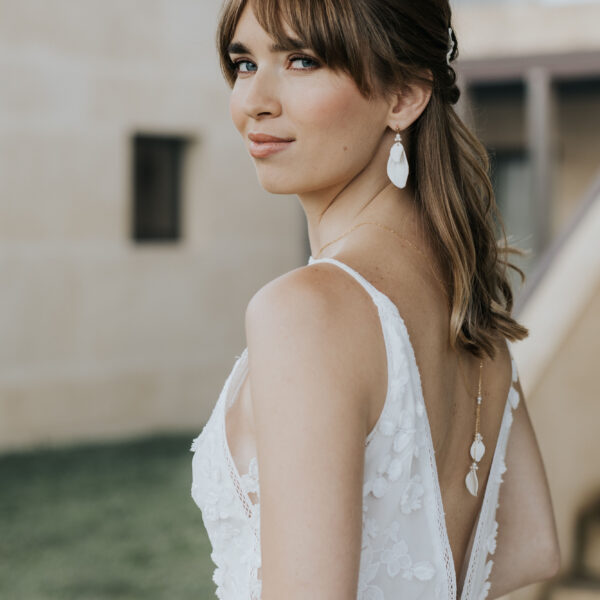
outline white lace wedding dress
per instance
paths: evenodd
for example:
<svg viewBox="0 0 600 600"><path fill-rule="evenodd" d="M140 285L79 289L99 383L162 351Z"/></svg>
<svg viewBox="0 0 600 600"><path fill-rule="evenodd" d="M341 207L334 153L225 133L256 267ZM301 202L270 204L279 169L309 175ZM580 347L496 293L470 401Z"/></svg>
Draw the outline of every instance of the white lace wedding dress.
<svg viewBox="0 0 600 600"><path fill-rule="evenodd" d="M488 595L498 524L495 518L502 475L506 471L505 454L512 421L512 411L520 403L515 384L518 370L512 357L512 378L481 509L473 531L462 572L457 577L448 537L429 423L414 353L405 324L393 302L348 265L332 258L311 259L308 264L327 261L347 271L368 291L378 309L387 352L388 368L388 390L381 415L365 442L362 544L357 599L361 600L424 599L457 600L457 582L462 582L460 600L483 600ZM234 403L248 368L247 347L237 359L206 425L192 444L192 497L201 510L203 521L212 546L211 557L216 566L213 577L220 600L259 600L262 584L257 574L261 564L259 474L256 456L250 462L249 473L239 474L226 440L225 418L227 410ZM259 500L254 505L248 494L254 492Z"/></svg>

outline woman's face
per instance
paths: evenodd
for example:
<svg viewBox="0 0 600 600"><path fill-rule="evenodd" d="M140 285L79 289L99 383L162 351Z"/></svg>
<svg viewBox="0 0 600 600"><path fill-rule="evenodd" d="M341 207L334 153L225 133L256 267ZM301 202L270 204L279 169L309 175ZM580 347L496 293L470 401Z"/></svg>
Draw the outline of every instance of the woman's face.
<svg viewBox="0 0 600 600"><path fill-rule="evenodd" d="M233 122L245 141L248 150L254 159L260 184L269 192L280 194L301 194L344 185L365 168L374 156L383 139L389 113L389 105L381 99L367 100L360 93L354 81L346 74L336 73L320 63L311 49L272 50L273 40L257 22L248 3L242 12L233 37L229 56L237 65L237 77L230 98L230 110ZM248 136L264 134L293 141L275 146L254 144ZM292 31L287 30L290 37L296 38Z"/></svg>

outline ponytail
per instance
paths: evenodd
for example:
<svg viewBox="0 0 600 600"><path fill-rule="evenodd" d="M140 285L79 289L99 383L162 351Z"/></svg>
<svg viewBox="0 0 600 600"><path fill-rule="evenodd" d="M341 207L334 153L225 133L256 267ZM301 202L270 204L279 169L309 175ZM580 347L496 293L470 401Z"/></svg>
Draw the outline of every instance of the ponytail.
<svg viewBox="0 0 600 600"><path fill-rule="evenodd" d="M484 352L494 358L494 339L499 334L513 341L527 337L528 330L512 318L513 294L507 275L507 268L515 269L524 282L525 273L507 259L509 254L525 254L522 250L508 246L503 221L497 209L489 176L489 159L485 148L459 117L451 102L446 101L435 88L428 105L411 129L409 158L411 170L414 176L415 199L420 209L425 227L445 270L450 275L449 292L451 303L450 340L452 347L459 345L481 358ZM495 221L501 232L501 240L496 242Z"/></svg>

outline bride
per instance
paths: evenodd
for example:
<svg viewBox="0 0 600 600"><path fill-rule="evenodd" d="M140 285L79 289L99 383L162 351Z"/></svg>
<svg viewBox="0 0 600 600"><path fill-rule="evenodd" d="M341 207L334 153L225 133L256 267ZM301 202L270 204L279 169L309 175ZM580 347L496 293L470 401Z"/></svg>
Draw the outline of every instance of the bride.
<svg viewBox="0 0 600 600"><path fill-rule="evenodd" d="M557 573L560 561L553 511L544 468L509 345L529 334L510 314L514 300L506 269L521 271L508 260L517 250L508 246L490 184L486 151L453 109L460 96L452 63L458 51L448 0L228 0L222 8L217 37L222 70L231 87L230 112L264 189L274 194L296 194L306 217L311 250L309 263L280 276L257 291L246 308L246 346L229 376L208 422L194 443L192 496L200 508L211 543L219 599L301 600L494 598Z"/></svg>

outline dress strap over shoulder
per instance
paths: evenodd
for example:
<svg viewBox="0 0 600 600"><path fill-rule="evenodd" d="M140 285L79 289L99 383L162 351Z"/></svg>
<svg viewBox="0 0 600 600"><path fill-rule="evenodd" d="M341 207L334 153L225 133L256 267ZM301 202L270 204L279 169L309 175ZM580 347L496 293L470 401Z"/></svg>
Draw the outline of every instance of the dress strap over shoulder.
<svg viewBox="0 0 600 600"><path fill-rule="evenodd" d="M403 366L406 359L402 348L402 344L398 344L398 337L405 329L400 325L402 321L397 309L390 298L376 288L358 272L343 262L333 258L326 258L314 259L311 255L308 265L320 262L328 262L336 265L347 272L368 292L376 306L386 352L387 388L384 405L377 423L368 434L365 441L365 446L368 446L378 430L378 426L390 409L389 407L395 386L396 379L401 379L406 370ZM399 334L397 327L401 327Z"/></svg>
<svg viewBox="0 0 600 600"><path fill-rule="evenodd" d="M369 294L378 308L388 308L397 313L397 308L393 303L390 298L376 288L366 279L362 275L345 263L337 259L329 257L326 257L315 259L311 255L308 262L309 265L319 262L328 262L336 265L344 270L352 276Z"/></svg>

